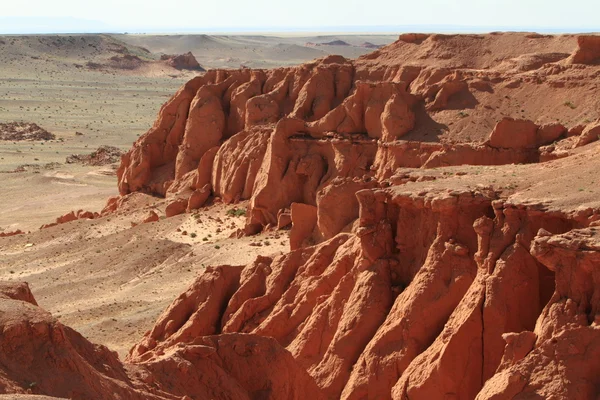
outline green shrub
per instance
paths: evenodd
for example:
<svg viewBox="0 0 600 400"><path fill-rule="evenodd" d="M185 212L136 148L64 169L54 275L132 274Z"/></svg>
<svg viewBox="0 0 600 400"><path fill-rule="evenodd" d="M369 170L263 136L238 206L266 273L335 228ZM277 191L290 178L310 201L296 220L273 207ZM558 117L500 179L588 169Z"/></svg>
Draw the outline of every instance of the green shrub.
<svg viewBox="0 0 600 400"><path fill-rule="evenodd" d="M237 217L246 215L246 211L247 210L243 209L234 208L227 211L227 215L232 216L237 216Z"/></svg>

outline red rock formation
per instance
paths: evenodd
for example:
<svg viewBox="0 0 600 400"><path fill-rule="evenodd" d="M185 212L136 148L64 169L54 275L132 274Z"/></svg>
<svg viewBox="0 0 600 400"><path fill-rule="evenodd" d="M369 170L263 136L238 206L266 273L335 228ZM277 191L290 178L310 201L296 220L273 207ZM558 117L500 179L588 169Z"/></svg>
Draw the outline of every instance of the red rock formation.
<svg viewBox="0 0 600 400"><path fill-rule="evenodd" d="M536 147L536 135L538 128L536 124L528 120L516 120L512 118L503 118L495 127L490 136L489 142L490 146L498 148L529 148Z"/></svg>
<svg viewBox="0 0 600 400"><path fill-rule="evenodd" d="M523 85L536 85L553 90L570 88L568 80L552 81L553 77L576 67L564 62L563 55L577 46L590 50L595 39L575 38L533 37L517 34L479 36L406 34L401 36L397 42L354 61L333 55L301 66L267 70L216 70L191 80L163 107L153 128L140 138L123 158L118 174L121 195L139 191L168 198L170 216L198 208L212 196L231 202L251 199L246 232L254 233L268 225L275 225L280 211L289 207L294 202L317 206L317 193L333 193L330 186L336 178L354 185L355 178L387 177L389 171L399 167L433 168L461 164L489 165L539 162L541 152L545 160L556 156L538 148L564 138L568 130L562 124L507 118L505 114L516 112L499 103L511 103L511 95ZM314 239L321 240L341 231L339 227L326 233L320 223ZM564 100L554 105L554 111L539 117L546 121L565 109ZM525 68L516 68L524 54L536 58ZM466 122L448 120L451 110L465 110L458 113ZM504 51L494 61L489 58L490 50L486 46ZM454 140L452 133L468 132L466 139ZM536 70L536 79L526 74ZM525 112L526 103L517 111ZM471 135L479 135L474 144ZM414 141L402 142L407 137Z"/></svg>
<svg viewBox="0 0 600 400"><path fill-rule="evenodd" d="M572 55L570 58L572 63L579 64L594 64L600 60L600 36L594 35L579 35L577 39L578 48Z"/></svg>
<svg viewBox="0 0 600 400"><path fill-rule="evenodd" d="M26 233L20 230L15 230L17 231L4 232L0 232L0 237L7 237L19 235L25 234Z"/></svg>
<svg viewBox="0 0 600 400"><path fill-rule="evenodd" d="M354 62L335 55L303 66L270 70L211 71L189 82L162 108L156 123L123 158L118 174L121 197L108 201L106 213L134 207L140 192L167 197L167 217L200 207L213 195L228 203L249 200L245 233L256 233L265 228L290 226L290 253L258 259L246 266L214 266L204 269L192 286L169 306L121 365L107 350L73 339L75 352L64 352L75 364L39 364L59 371L42 392L51 395L99 396L114 392L125 398L145 398L352 399L597 398L600 381L598 322L598 228L588 226L598 211L577 209L576 201L561 208L519 201L524 192L513 194L473 175L445 180L452 172L436 168L464 164L489 165L532 163L558 156L550 147L560 150L595 140L596 124L568 129L575 124L555 123L557 114L595 110L597 67L573 64L562 55L572 52L575 38L517 34L471 35L409 35ZM15 377L29 372L8 361L25 357L36 362L45 353L24 344L16 349L5 345L0 380L6 378L5 391L22 392L27 388ZM576 95L583 85L588 91L574 108L561 101L542 106L530 93L549 101L566 93ZM35 343L35 328L18 330L18 334ZM53 335L42 335L39 341L62 347ZM6 317L0 332L10 331L12 317ZM533 120L505 116L529 114L540 116ZM33 313L20 312L26 321L39 318ZM579 40L580 53L594 47ZM56 381L71 376L72 370L83 371L72 380Z"/></svg>
<svg viewBox="0 0 600 400"><path fill-rule="evenodd" d="M290 249L295 250L302 247L305 241L312 236L317 224L317 207L308 204L298 203L292 203L291 206L290 216L292 227L290 234Z"/></svg>
<svg viewBox="0 0 600 400"><path fill-rule="evenodd" d="M0 304L0 324L2 328L1 352L2 376L0 380L0 393L35 393L68 398L90 398L107 399L117 395L122 398L141 399L145 398L152 399L160 398L149 393L145 395L125 383L130 379L120 363L116 354L101 346L92 345L77 333L61 324L43 310L26 301L1 299Z"/></svg>
<svg viewBox="0 0 600 400"><path fill-rule="evenodd" d="M596 122L585 127L579 136L578 140L575 144L575 147L578 147L586 145L595 141L600 140L600 121L596 121Z"/></svg>
<svg viewBox="0 0 600 400"><path fill-rule="evenodd" d="M36 304L26 287L0 287L0 307L6 307L2 332L18 332L2 343L24 343L3 348L3 392L25 392L27 382L45 382L33 392L59 396L107 398L106 392L129 398L171 398L185 395L194 398L339 398L441 398L450 394L460 399L491 398L528 392L547 397L553 392L567 398L590 398L597 386L593 352L598 341L593 327L596 310L594 265L597 261L599 228L569 231L580 223L571 216L507 204L488 188L448 190L440 189L417 193L398 185L386 189L368 188L356 191L360 217L353 227L316 246L304 247L275 258L261 257L247 267L209 267L163 314L122 365L107 349L95 347L27 302ZM562 380L555 380L556 360L551 354L557 354L569 365ZM42 342L61 357L44 358ZM308 218L298 218L296 202L292 206L293 225ZM316 206L301 205L313 209L311 229L317 229ZM11 326L16 311L25 322ZM62 355L76 361L62 365ZM22 365L12 359L32 360ZM54 371L51 377L41 371Z"/></svg>
<svg viewBox="0 0 600 400"><path fill-rule="evenodd" d="M600 233L596 227L582 230L576 230L560 235L552 235L546 231L540 231L531 246L531 253L537 260L556 274L556 290L533 328L522 333L505 336L506 348L500 365L494 376L488 380L477 398L482 399L535 396L545 398L591 399L598 396L598 377L600 373L600 365L597 361L600 355L599 304L595 293L600 282L597 267L600 260Z"/></svg>
<svg viewBox="0 0 600 400"><path fill-rule="evenodd" d="M72 211L60 217L58 217L54 223L46 224L40 227L40 229L46 229L55 226L73 221L80 219L94 219L99 217L100 213L81 210L76 211L78 212Z"/></svg>
<svg viewBox="0 0 600 400"><path fill-rule="evenodd" d="M156 212L151 210L152 211L149 211L146 217L142 222L143 223L147 223L159 221L159 217L157 213Z"/></svg>
<svg viewBox="0 0 600 400"><path fill-rule="evenodd" d="M200 65L194 56L191 52L188 52L183 54L177 55L161 55L161 61L165 61L169 65L174 68L181 70L183 69L187 70L206 71Z"/></svg>
<svg viewBox="0 0 600 400"><path fill-rule="evenodd" d="M27 283L14 283L0 282L0 299L10 299L23 301L32 304L36 307L38 305Z"/></svg>
<svg viewBox="0 0 600 400"><path fill-rule="evenodd" d="M580 290L593 290L595 279L568 270L555 275L556 265L566 265L542 244L555 237L560 238L571 259L576 260L578 251L597 248L595 228L588 242L579 239L565 240L578 232L561 235L579 223L566 214L546 213L496 200L492 190L414 193L399 186L386 189L364 189L357 192L361 215L354 228L316 246L302 247L288 254L274 258L261 257L240 271L227 266L208 270L159 320L155 328L130 354L131 361L141 362L176 345L216 332L239 332L271 337L287 348L329 398L355 399L370 398L442 398L451 394L460 399L486 398L499 391L513 395L525 387L527 380L508 378L525 368L541 382L551 386L552 364L536 358L523 367L521 361L538 343L540 325L556 301L575 301L592 322L595 314L591 292L580 297ZM594 368L585 373L583 349L580 357L572 357L578 371L565 377L565 382L581 382L559 387L561 393L573 393L580 389L592 394ZM551 392L532 383L529 390L547 395ZM556 320L549 320L545 328L555 333ZM594 259L592 255L584 269L591 272ZM564 278L575 274L580 284ZM556 345L549 335L546 347ZM534 364L544 366L538 371L530 366ZM585 343L595 343L593 335Z"/></svg>
<svg viewBox="0 0 600 400"><path fill-rule="evenodd" d="M193 338L189 345L178 344L144 362L133 364L121 364L116 354L101 346L92 344L76 332L63 325L37 306L27 286L2 284L0 288L0 373L0 393L16 394L13 398L20 398L19 394L40 394L73 399L190 399L288 399L298 400L307 398L326 399L306 372L299 367L291 355L272 339L251 335L233 334Z"/></svg>

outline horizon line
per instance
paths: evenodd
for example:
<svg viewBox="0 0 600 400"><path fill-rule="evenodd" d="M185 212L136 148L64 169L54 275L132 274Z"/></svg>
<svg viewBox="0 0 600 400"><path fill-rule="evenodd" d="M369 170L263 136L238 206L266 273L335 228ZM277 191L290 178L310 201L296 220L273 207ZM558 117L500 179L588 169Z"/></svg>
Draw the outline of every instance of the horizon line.
<svg viewBox="0 0 600 400"><path fill-rule="evenodd" d="M264 26L222 27L199 28L193 27L130 27L112 26L101 21L80 19L69 17L44 18L45 23L31 24L36 26L29 26L25 23L23 28L12 26L5 30L0 27L0 35L41 35L64 34L158 34L185 34L189 35L198 34L205 34L209 35L222 34L248 35L253 34L317 34L321 33L334 34L374 34L385 35L408 33L446 33L463 34L505 32L520 32L556 34L600 33L600 27L562 27L528 26L484 25L421 24L389 25L341 25L319 26L274 26L266 28ZM52 20L68 19L92 25L89 29L80 26L64 29L47 26ZM8 19L33 20L39 21L39 18L21 17L0 17L0 22Z"/></svg>

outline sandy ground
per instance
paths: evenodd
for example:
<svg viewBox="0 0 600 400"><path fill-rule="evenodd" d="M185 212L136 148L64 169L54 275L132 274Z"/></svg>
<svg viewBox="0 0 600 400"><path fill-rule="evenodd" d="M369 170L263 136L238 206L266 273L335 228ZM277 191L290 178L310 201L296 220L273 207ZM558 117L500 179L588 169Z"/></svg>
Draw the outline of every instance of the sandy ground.
<svg viewBox="0 0 600 400"><path fill-rule="evenodd" d="M233 206L219 204L194 214L188 214L132 227L132 222L139 223L150 208L162 213L162 204L153 204L152 199L142 199L148 205L140 211L126 212L95 220L80 220L46 229L29 234L0 239L0 280L28 281L39 304L67 325L71 326L93 342L103 344L124 356L131 346L151 327L158 316L175 298L189 286L197 275L208 265L246 265L258 255L278 255L290 248L286 231L263 234L259 237L229 238L244 222L244 216L234 216L227 213Z"/></svg>
<svg viewBox="0 0 600 400"><path fill-rule="evenodd" d="M32 230L74 209L101 210L108 196L116 194L116 178L110 168L94 168L64 164L66 157L72 154L88 154L101 145L112 145L126 151L141 133L151 126L161 105L190 77L190 73L181 74L174 69L175 78L165 74L155 77L133 75L127 71L100 72L78 67L91 60L99 61L116 53L101 47L105 42L87 38L88 45L65 43L56 48L52 48L54 37L0 37L0 122L21 121L34 122L57 136L55 141L0 142L0 177L3 187L0 203L0 231ZM6 173L27 164L26 172Z"/></svg>

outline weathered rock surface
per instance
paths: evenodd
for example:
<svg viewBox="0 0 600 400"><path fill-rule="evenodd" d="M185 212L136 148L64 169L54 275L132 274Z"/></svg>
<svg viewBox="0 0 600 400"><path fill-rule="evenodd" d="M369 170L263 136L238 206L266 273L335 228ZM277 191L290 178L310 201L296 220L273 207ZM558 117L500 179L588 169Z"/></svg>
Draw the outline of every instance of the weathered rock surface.
<svg viewBox="0 0 600 400"><path fill-rule="evenodd" d="M578 47L576 51L572 54L571 59L571 63L582 64L590 64L597 63L600 59L600 36L594 35L582 35L577 38Z"/></svg>
<svg viewBox="0 0 600 400"><path fill-rule="evenodd" d="M545 213L534 208L506 203L490 188L449 190L439 189L418 193L399 185L385 189L367 188L356 191L360 217L352 228L312 247L300 244L297 250L277 257L260 257L245 267L228 266L208 267L191 287L166 309L153 328L131 351L124 365L104 347L94 346L38 308L27 286L4 284L0 288L3 344L1 391L11 393L35 393L73 398L215 398L282 399L442 398L451 394L460 399L512 397L518 395L589 399L597 394L598 359L594 352L599 342L594 326L598 321L595 288L599 283L594 268L598 264L600 228L575 229L582 223L571 214ZM316 206L300 205L313 210L311 226L317 227ZM292 205L292 222L297 207Z"/></svg>
<svg viewBox="0 0 600 400"><path fill-rule="evenodd" d="M478 398L524 398L528 397L578 399L591 399L598 396L600 365L597 360L600 355L599 305L596 293L599 286L600 244L600 232L597 227L567 232L561 235L552 235L545 231L540 231L531 246L531 254L556 275L556 290L532 329L505 338L507 343L502 361L495 375L486 383Z"/></svg>
<svg viewBox="0 0 600 400"><path fill-rule="evenodd" d="M319 388L288 352L271 339L253 335L228 334L190 339L194 344L186 345L176 344L165 353L158 353L144 363L122 364L115 353L102 346L92 344L76 332L61 324L48 313L37 306L27 286L2 284L0 288L0 364L0 392L17 395L9 398L46 398L26 395L41 394L58 398L83 399L224 399L325 399Z"/></svg>
<svg viewBox="0 0 600 400"><path fill-rule="evenodd" d="M262 257L244 268L224 266L209 269L160 317L154 329L130 353L129 362L143 363L170 349L216 333L247 333L274 338L305 369L328 399L367 399L443 398L451 395L459 399L508 398L522 392L545 396L561 392L560 398L594 398L596 370L599 366L593 352L599 342L589 321L596 319L594 264L597 251L597 228L570 231L580 223L567 214L545 213L503 202L489 189L474 190L434 191L421 194L405 190L402 185L383 189L362 189L356 193L361 212L355 228L310 248L299 244L291 253L273 258ZM553 378L557 360L550 354L561 350L573 365L560 385ZM584 328L583 345L574 340ZM581 329L560 318L580 321ZM563 270L569 263L582 270ZM568 336L561 336L568 325ZM309 225L316 227L315 216ZM585 248L585 258L578 255Z"/></svg>
<svg viewBox="0 0 600 400"><path fill-rule="evenodd" d="M17 231L6 231L0 232L0 237L7 237L12 236L25 234L26 233L20 230L15 230Z"/></svg>
<svg viewBox="0 0 600 400"><path fill-rule="evenodd" d="M57 225L66 223L80 219L93 219L98 217L101 215L98 213L89 211L80 210L76 211L72 211L62 216L58 217L54 223L46 224L39 228L44 229L52 227Z"/></svg>
<svg viewBox="0 0 600 400"><path fill-rule="evenodd" d="M194 56L190 51L186 53L177 55L162 55L161 60L165 62L172 67L178 69L192 70L201 71L206 71L200 65Z"/></svg>
<svg viewBox="0 0 600 400"><path fill-rule="evenodd" d="M600 250L599 209L580 205L592 203L590 185L554 195L555 175L594 177L597 170L585 164L597 156L597 123L557 119L556 115L598 113L595 38L522 34L466 35L405 34L393 44L352 62L335 55L301 66L269 70L216 70L193 79L162 107L155 125L124 155L118 173L120 196L109 200L103 214L134 207L142 193L165 198L167 218L199 208L217 197L227 203L249 200L245 234L290 226L290 253L259 257L247 266L207 266L192 285L168 307L122 363L105 347L93 345L39 309L26 286L0 286L0 392L40 394L78 398L214 399L502 399L517 398L596 399L600 393L599 280ZM519 192L517 175L530 166L507 165L498 169L444 167L467 164L483 166L545 162ZM500 172L483 180L479 174ZM158 213L143 218L155 222Z"/></svg>
<svg viewBox="0 0 600 400"><path fill-rule="evenodd" d="M433 168L455 165L495 165L517 163L533 163L563 156L544 147L565 138L570 127L557 121L555 116L572 107L593 109L594 103L588 102L581 106L565 100L542 108L527 99L523 105L510 106L512 95L523 96L524 85L548 98L550 90L564 90L569 97L576 86L560 74L585 69L583 80L592 79L594 66L575 67L564 54L594 51L596 36L536 37L520 34L476 35L426 35L406 34L393 44L353 61L339 56L330 56L301 66L264 70L213 70L190 81L164 105L153 128L140 138L123 158L118 173L120 195L139 191L168 198L171 216L195 209L217 196L227 203L251 199L246 232L255 233L270 225L275 227L279 213L297 203L313 205L333 203L353 190L358 190L374 178L379 178L400 167ZM327 226L321 217L313 238L318 241L339 233L344 226ZM578 145L587 144L596 137L587 130ZM357 217L356 206L352 206L344 219L349 221ZM507 113L533 115L532 119L506 117ZM481 51L461 53L466 44ZM492 62L490 49L499 50L498 58ZM453 119L449 118L453 110L461 110ZM524 58L535 60L523 67Z"/></svg>

